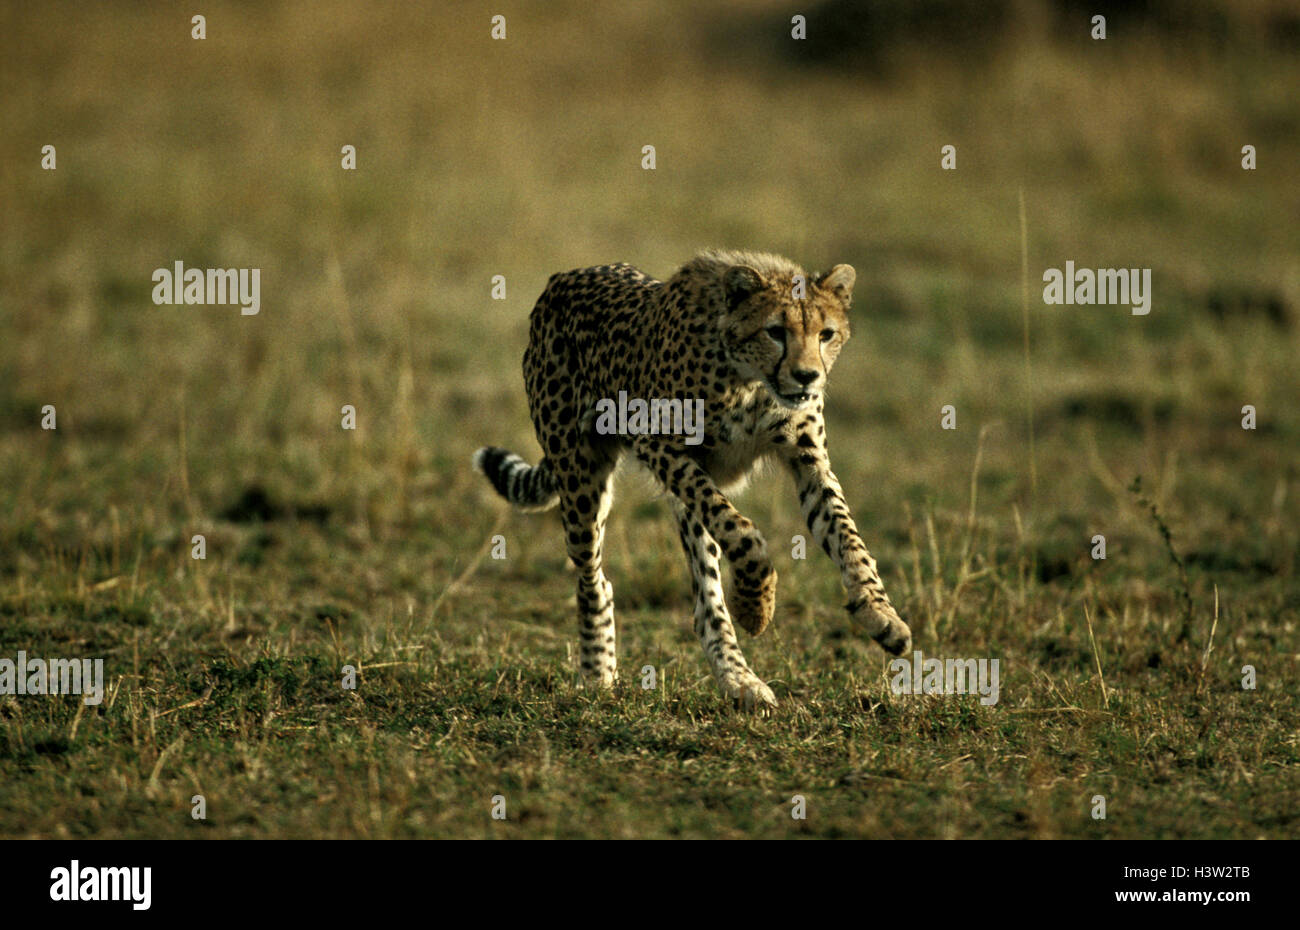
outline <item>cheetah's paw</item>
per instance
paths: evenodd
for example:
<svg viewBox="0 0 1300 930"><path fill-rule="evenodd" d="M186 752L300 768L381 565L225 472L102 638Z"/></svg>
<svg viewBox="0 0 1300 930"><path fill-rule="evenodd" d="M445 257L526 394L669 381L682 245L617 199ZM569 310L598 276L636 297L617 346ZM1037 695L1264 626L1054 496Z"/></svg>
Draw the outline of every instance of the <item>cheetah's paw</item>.
<svg viewBox="0 0 1300 930"><path fill-rule="evenodd" d="M774 568L766 574L756 587L748 588L740 586L734 579L727 597L730 613L735 622L753 636L759 636L770 624L774 615L776 599L777 574Z"/></svg>
<svg viewBox="0 0 1300 930"><path fill-rule="evenodd" d="M886 601L879 601L873 604L864 599L847 606L852 620L860 626L888 652L896 656L905 654L912 649L912 638L910 628L901 620L892 606Z"/></svg>
<svg viewBox="0 0 1300 930"><path fill-rule="evenodd" d="M733 700L740 711L766 717L777 708L777 702L771 688L748 669L743 671L730 673L720 680L723 691Z"/></svg>
<svg viewBox="0 0 1300 930"><path fill-rule="evenodd" d="M594 670L583 669L581 678L577 686L579 690L607 691L614 687L618 679L618 674L616 669L607 668Z"/></svg>

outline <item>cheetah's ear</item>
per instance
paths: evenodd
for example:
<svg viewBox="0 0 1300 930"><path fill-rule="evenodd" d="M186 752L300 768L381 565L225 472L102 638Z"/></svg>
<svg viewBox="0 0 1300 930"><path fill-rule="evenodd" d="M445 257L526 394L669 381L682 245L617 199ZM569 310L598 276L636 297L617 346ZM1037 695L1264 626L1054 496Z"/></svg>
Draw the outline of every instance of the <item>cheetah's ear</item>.
<svg viewBox="0 0 1300 930"><path fill-rule="evenodd" d="M851 304L853 286L856 279L856 272L852 266L845 264L837 264L816 280L816 285L835 294L842 301L846 308Z"/></svg>
<svg viewBox="0 0 1300 930"><path fill-rule="evenodd" d="M735 265L727 269L723 276L723 283L728 309L733 310L746 299L764 287L764 281L755 269L746 265Z"/></svg>

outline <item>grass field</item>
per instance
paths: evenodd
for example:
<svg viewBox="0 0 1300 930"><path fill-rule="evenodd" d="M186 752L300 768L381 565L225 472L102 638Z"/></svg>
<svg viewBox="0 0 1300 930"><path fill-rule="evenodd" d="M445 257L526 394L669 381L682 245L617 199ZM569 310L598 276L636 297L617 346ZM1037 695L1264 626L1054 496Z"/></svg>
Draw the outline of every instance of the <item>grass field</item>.
<svg viewBox="0 0 1300 930"><path fill-rule="evenodd" d="M505 42L490 40L489 8L324 1L308 5L205 2L207 39L191 39L190 11L123 4L5 4L0 31L0 656L103 657L109 693L97 708L72 697L0 696L0 835L8 837L464 837L1281 838L1300 834L1300 231L1300 61L1285 4L1196 5L1216 30L1113 15L1100 42L1075 4L949 4L972 28L922 36L877 3L856 56L843 2L808 7L808 45L790 41L790 10L776 3L513 3ZM619 625L620 689L604 697L577 689L574 593L555 514L514 514L468 466L472 450L490 442L536 457L519 367L531 305L552 271L627 260L662 278L704 246L775 250L811 267L856 266L854 338L836 366L827 407L831 458L893 598L927 656L999 658L1001 699L892 695L884 654L849 627L835 568L814 549L797 561L788 541L803 530L789 481L767 474L737 500L768 537L782 581L774 627L741 646L782 703L772 719L748 719L721 701L691 629L688 578L667 505L636 471L622 475L606 548ZM1153 268L1152 310L1044 305L1041 274L1070 260L1082 267ZM261 309L153 305L151 273L174 264L261 268ZM940 146L956 146L957 170L940 170ZM339 166L345 144L357 146L357 171ZM361 669L355 691L340 687L347 664ZM506 276L507 299L491 300L492 276ZM942 406L956 408L957 430L940 429ZM491 819L492 796L506 797L507 820ZM57 169L40 169L45 144L57 147ZM1107 559L1091 558L1093 535L1106 536Z"/></svg>

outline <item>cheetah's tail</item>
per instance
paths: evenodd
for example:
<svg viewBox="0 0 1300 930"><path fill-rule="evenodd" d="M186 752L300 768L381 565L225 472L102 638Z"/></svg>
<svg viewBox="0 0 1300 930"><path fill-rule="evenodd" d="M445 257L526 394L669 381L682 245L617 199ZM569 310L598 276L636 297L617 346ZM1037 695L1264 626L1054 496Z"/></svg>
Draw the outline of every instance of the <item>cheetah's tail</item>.
<svg viewBox="0 0 1300 930"><path fill-rule="evenodd" d="M537 466L530 466L518 455L497 447L482 447L475 452L472 459L474 468L486 477L497 491L510 503L526 511L543 511L558 504L558 493L555 486L554 476L548 461L544 458Z"/></svg>

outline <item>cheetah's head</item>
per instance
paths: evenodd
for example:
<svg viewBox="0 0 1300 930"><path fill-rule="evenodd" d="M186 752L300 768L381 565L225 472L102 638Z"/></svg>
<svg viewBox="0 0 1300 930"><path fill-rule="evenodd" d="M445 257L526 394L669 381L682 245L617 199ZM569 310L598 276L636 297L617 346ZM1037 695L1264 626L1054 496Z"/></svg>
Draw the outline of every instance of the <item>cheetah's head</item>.
<svg viewBox="0 0 1300 930"><path fill-rule="evenodd" d="M801 282L792 274L763 276L750 265L731 265L721 277L727 307L722 323L723 342L733 367L743 379L762 381L781 405L795 409L814 403L820 396L832 365L850 335L848 311L856 275L851 265L839 264L820 276Z"/></svg>

